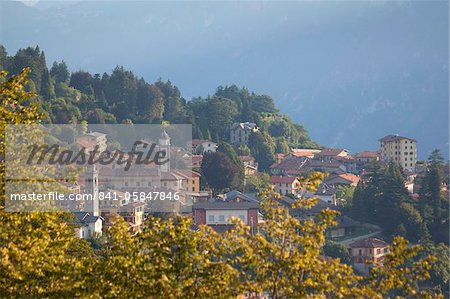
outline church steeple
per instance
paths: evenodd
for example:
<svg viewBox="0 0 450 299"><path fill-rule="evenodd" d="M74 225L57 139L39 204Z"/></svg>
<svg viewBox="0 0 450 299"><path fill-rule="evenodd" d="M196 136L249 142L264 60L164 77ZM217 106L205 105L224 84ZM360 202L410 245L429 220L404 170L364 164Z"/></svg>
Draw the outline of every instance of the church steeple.
<svg viewBox="0 0 450 299"><path fill-rule="evenodd" d="M166 154L165 158L166 157L169 160L168 163L162 164L160 169L162 173L163 172L170 172L170 137L164 129L162 133L160 136L158 141L160 150L165 152Z"/></svg>
<svg viewBox="0 0 450 299"><path fill-rule="evenodd" d="M88 194L92 194L92 200L87 201L86 208L86 212L88 212L92 215L94 216L98 216L100 215L99 206L99 201L98 194L99 190L98 183L98 171L95 165L92 165L87 167L87 171L85 173L85 192Z"/></svg>

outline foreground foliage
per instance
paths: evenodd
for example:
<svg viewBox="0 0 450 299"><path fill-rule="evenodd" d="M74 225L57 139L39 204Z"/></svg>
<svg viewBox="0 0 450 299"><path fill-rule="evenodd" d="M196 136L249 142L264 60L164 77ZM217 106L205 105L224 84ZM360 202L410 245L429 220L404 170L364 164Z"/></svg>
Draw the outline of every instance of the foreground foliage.
<svg viewBox="0 0 450 299"><path fill-rule="evenodd" d="M257 297L265 292L274 298L379 298L390 296L401 298L438 298L437 294L421 289L421 281L429 277L428 270L435 259L428 255L418 258L419 246L409 247L404 238L395 238L384 266L375 267L370 276L365 278L355 275L350 267L336 259L326 258L320 254L325 241L324 232L334 221L335 212L326 209L315 219L299 220L290 216L287 210L278 204L278 195L268 188L259 194L265 215L265 220L257 230L252 230L236 218L234 228L222 235L212 231L209 227L192 228L192 219L183 217L176 217L165 220L149 218L143 232L134 237L129 233L127 224L120 218L116 218L108 232L105 244L99 251L94 252L85 241L76 238L67 215L60 213L7 213L0 206L0 293L2 298L193 298L233 298L247 291ZM36 106L28 101L34 96L23 89L26 82L26 71L6 81L2 72L1 101L2 126L8 123L34 123L40 119ZM317 173L311 179L302 180L308 189L314 188L321 180ZM1 192L2 206L4 202L4 168L1 173L2 187ZM297 203L301 205L310 206L312 201ZM0 155L4 155L3 142Z"/></svg>

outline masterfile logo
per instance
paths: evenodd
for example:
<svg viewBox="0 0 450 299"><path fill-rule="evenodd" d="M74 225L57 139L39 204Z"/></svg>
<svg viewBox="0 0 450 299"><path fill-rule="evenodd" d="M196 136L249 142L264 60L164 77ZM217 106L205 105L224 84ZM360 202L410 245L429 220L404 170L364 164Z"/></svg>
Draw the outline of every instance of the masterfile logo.
<svg viewBox="0 0 450 299"><path fill-rule="evenodd" d="M6 211L52 211L57 210L84 211L96 204L111 207L138 201L146 203L146 209L155 212L174 212L189 200L189 188L188 183L192 175L191 150L192 130L190 125L79 125L7 125L5 143ZM88 205L79 200L81 194L89 194L94 203ZM50 194L59 194L58 201L53 198ZM116 200L104 201L105 195ZM103 202L97 203L99 196Z"/></svg>

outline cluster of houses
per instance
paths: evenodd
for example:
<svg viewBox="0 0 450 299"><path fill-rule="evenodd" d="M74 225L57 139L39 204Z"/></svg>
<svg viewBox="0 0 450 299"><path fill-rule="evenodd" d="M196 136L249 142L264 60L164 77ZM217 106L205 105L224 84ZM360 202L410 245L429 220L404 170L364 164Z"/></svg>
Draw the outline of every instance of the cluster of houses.
<svg viewBox="0 0 450 299"><path fill-rule="evenodd" d="M255 194L244 193L234 190L224 194L212 196L210 192L200 189L200 180L201 174L197 171L201 166L203 154L217 151L217 144L211 141L194 139L182 154L190 159L191 165L189 169L173 169L169 166L145 166L135 167L127 171L112 164L92 169L84 174L77 184L70 186L73 190L96 193L103 192L114 192L120 199L112 203L108 201L96 201L81 212L74 213L79 227L76 234L81 238L91 238L102 233L103 228L111 225L111 216L120 215L129 223L130 231L138 234L145 218L152 210L142 202L134 202L125 196L126 192L163 190L173 192L182 191L183 196L168 212L193 216L195 226L208 225L220 233L232 227L231 218L239 218L250 226L252 231L258 230L258 224L264 220L259 210L259 203ZM293 216L303 219L313 217L326 208L338 210L344 199L339 197L339 190L345 187L354 188L364 175L367 167L374 161L399 163L408 175L405 185L411 193L414 193L414 183L417 152L415 139L396 135L389 135L380 139L380 151L365 151L352 155L347 150L338 148L316 149L293 149L287 154L276 154L274 163L270 168L270 178L269 183L281 196L281 203L288 207ZM371 237L367 237L346 243L355 268L364 273L368 271L366 260L370 260L376 264L382 261L387 252L388 244L382 240ZM338 225L326 232L329 238L339 240L354 235L356 231L369 227L370 232L378 231L376 227L356 221L346 216L338 216L337 221ZM233 124L230 129L230 142L236 146L248 143L250 135L258 130L256 124L248 122ZM328 173L315 193L305 190L300 183L298 177L316 171ZM106 148L106 137L103 133L93 132L80 137L76 142L88 149L96 145ZM245 168L245 177L258 175L258 163L252 156L239 156ZM317 205L310 209L291 208L296 198L318 197L319 201ZM160 148L170 151L170 138L164 131L157 142Z"/></svg>

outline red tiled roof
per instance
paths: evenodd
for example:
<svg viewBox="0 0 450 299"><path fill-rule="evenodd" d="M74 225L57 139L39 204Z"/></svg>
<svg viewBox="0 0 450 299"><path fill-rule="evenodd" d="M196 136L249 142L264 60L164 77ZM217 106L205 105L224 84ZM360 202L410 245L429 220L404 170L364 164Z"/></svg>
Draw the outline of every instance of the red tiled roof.
<svg viewBox="0 0 450 299"><path fill-rule="evenodd" d="M374 248L387 247L388 245L389 244L380 239L376 238L367 238L369 239L359 240L350 244L349 246L352 248Z"/></svg>
<svg viewBox="0 0 450 299"><path fill-rule="evenodd" d="M368 151L362 151L364 152L357 153L355 156L355 158L375 158L379 157L379 153L378 152Z"/></svg>
<svg viewBox="0 0 450 299"><path fill-rule="evenodd" d="M346 173L342 174L337 175L342 178L352 182L354 183L358 183L360 179L359 176L349 173Z"/></svg>
<svg viewBox="0 0 450 299"><path fill-rule="evenodd" d="M174 172L184 176L187 177L200 177L201 175L200 173L187 169L181 169L174 171Z"/></svg>
<svg viewBox="0 0 450 299"><path fill-rule="evenodd" d="M271 169L276 168L288 170L299 169L304 165L307 158L301 157L291 157L283 160L279 163L278 164L274 164L270 167L273 168Z"/></svg>
<svg viewBox="0 0 450 299"><path fill-rule="evenodd" d="M269 182L272 184L292 184L297 178L298 177L292 176L271 176Z"/></svg>
<svg viewBox="0 0 450 299"><path fill-rule="evenodd" d="M342 153L343 152L345 152L345 149L333 148L325 148L319 153L318 154L318 155L323 156L336 156Z"/></svg>
<svg viewBox="0 0 450 299"><path fill-rule="evenodd" d="M320 150L314 149L292 149L292 155L297 157L308 156L313 156L321 152Z"/></svg>

